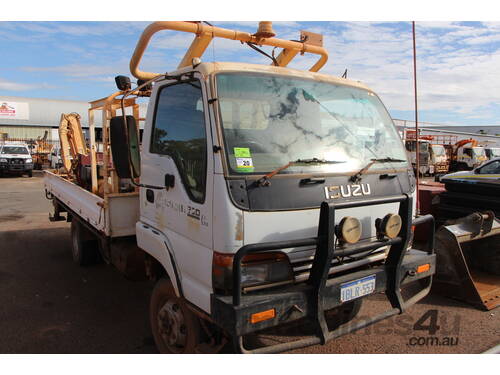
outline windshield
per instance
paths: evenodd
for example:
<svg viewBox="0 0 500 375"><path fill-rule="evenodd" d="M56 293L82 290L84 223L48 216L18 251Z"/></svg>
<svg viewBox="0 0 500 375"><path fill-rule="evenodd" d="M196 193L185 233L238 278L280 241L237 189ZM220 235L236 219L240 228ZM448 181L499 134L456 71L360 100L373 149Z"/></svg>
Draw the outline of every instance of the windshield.
<svg viewBox="0 0 500 375"><path fill-rule="evenodd" d="M432 147L433 153L434 151L435 156L444 156L445 154L445 148L443 146L439 145L433 145Z"/></svg>
<svg viewBox="0 0 500 375"><path fill-rule="evenodd" d="M419 146L420 152L425 152L423 153L429 152L428 148L429 146L430 145L426 142L419 141Z"/></svg>
<svg viewBox="0 0 500 375"><path fill-rule="evenodd" d="M14 146L4 146L2 149L1 154L29 154L28 149L27 151L26 147L18 146L20 147Z"/></svg>
<svg viewBox="0 0 500 375"><path fill-rule="evenodd" d="M406 154L401 141L385 108L376 95L365 90L341 85L310 80L259 74L236 74L222 73L217 75L217 84L219 105L229 168L232 173L267 173L292 161L317 158L324 163L295 163L279 173L339 173L357 171L375 158L386 158L401 159L405 161L377 164L373 165L372 170L394 167L407 167Z"/></svg>
<svg viewBox="0 0 500 375"><path fill-rule="evenodd" d="M494 148L490 149L491 156L494 157L500 157L500 148Z"/></svg>
<svg viewBox="0 0 500 375"><path fill-rule="evenodd" d="M477 156L486 156L485 151L485 149L481 147L474 147L473 150L474 155Z"/></svg>

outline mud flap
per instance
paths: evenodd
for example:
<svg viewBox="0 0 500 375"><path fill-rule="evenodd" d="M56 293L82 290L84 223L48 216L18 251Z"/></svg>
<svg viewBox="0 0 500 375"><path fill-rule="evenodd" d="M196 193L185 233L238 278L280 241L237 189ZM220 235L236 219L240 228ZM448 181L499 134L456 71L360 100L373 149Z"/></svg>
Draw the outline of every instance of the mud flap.
<svg viewBox="0 0 500 375"><path fill-rule="evenodd" d="M500 223L495 217L493 212L489 211L484 213L474 213L463 218L447 222L436 231L435 250L437 257L437 268L432 291L466 302L482 309L490 310L500 305L500 245Z"/></svg>

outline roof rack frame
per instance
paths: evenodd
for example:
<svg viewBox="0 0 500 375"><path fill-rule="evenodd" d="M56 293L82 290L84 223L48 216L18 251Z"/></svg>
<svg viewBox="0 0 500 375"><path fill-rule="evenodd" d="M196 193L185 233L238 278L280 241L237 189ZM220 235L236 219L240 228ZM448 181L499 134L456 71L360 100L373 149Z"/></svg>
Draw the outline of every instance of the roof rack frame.
<svg viewBox="0 0 500 375"><path fill-rule="evenodd" d="M243 43L253 43L259 45L264 45L282 48L280 55L276 59L279 66L284 67L299 53L301 54L308 53L319 55L319 57L315 64L308 70L312 72L317 72L324 66L328 59L328 52L321 46L307 43L306 41L292 41L272 37L270 38L260 37L255 34L216 27L199 22L177 21L159 21L151 24L144 30L136 46L130 62L130 70L132 75L139 79L149 80L159 75L161 73L146 72L139 70L139 64L150 41L153 35L162 30L169 30L193 33L195 37L192 43L178 66L179 69L191 65L193 58L201 57L214 37L237 40Z"/></svg>

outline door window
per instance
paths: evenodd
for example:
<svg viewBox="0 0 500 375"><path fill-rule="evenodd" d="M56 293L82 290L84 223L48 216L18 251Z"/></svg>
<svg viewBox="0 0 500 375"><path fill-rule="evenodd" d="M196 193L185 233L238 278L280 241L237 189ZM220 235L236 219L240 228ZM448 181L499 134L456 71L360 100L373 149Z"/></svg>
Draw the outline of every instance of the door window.
<svg viewBox="0 0 500 375"><path fill-rule="evenodd" d="M206 137L201 86L198 81L191 81L163 87L158 96L149 152L162 155L168 155L172 157L178 169L185 187L191 199L199 203L203 203L205 198L206 170L207 159L206 150Z"/></svg>
<svg viewBox="0 0 500 375"><path fill-rule="evenodd" d="M483 166L480 170L480 174L500 174L500 161L495 161Z"/></svg>

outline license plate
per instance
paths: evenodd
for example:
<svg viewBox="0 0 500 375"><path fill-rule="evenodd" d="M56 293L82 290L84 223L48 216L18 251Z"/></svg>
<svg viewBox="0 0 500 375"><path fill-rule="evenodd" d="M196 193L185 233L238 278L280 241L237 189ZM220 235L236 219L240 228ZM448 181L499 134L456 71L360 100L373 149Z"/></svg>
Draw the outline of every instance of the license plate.
<svg viewBox="0 0 500 375"><path fill-rule="evenodd" d="M371 275L366 277L348 282L341 285L341 294L340 298L341 302L346 302L369 294L373 293L375 289L376 279L376 275Z"/></svg>

